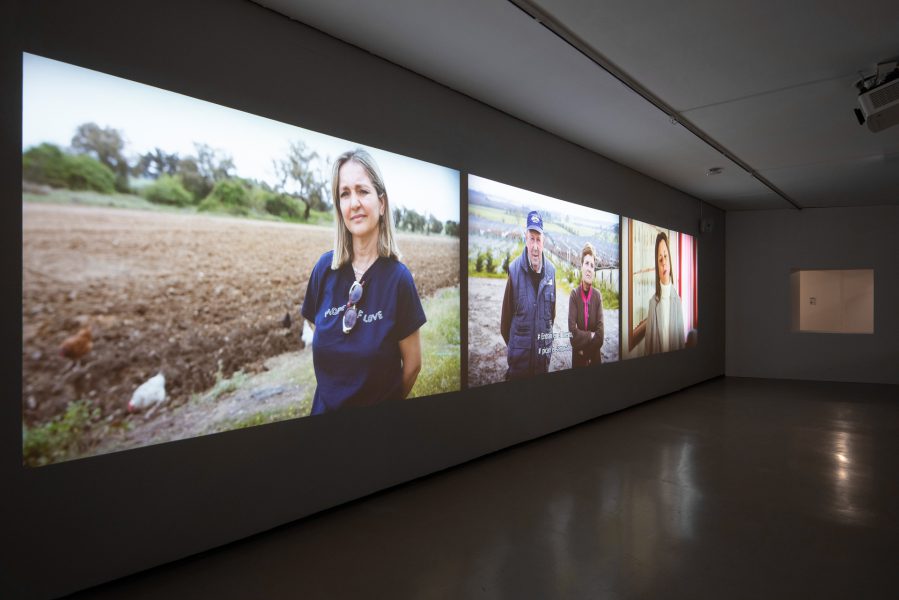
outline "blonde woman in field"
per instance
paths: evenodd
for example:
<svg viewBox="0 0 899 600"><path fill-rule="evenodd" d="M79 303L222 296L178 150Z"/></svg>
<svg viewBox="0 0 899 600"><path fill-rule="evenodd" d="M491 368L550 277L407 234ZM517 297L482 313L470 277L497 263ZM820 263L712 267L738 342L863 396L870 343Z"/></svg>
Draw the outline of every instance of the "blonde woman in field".
<svg viewBox="0 0 899 600"><path fill-rule="evenodd" d="M395 398L405 398L411 390L421 368L421 349L419 331L426 319L411 272L400 260L387 192L382 175L372 156L362 148L343 153L335 162L332 171L332 198L336 213L335 248L321 256L310 275L302 308L302 316L315 326L312 345L314 369L317 384L311 414L318 414L349 406L368 405Z"/></svg>

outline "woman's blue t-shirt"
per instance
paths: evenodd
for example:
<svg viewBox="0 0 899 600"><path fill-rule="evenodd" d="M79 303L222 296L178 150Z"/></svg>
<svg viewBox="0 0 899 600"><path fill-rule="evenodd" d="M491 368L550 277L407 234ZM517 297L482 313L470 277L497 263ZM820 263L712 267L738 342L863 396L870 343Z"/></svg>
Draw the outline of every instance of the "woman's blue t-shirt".
<svg viewBox="0 0 899 600"><path fill-rule="evenodd" d="M374 404L389 399L400 398L402 394L402 368L399 342L417 330L427 321L411 274L407 267L394 258L379 257L363 277L365 282L363 296L357 305L358 317L356 324L348 334L343 333L342 324L350 287L356 279L349 261L336 271L331 269L333 251L329 251L319 259L310 276L301 312L303 317L315 325L312 345L314 370L317 384L311 414L318 414L344 407Z"/></svg>

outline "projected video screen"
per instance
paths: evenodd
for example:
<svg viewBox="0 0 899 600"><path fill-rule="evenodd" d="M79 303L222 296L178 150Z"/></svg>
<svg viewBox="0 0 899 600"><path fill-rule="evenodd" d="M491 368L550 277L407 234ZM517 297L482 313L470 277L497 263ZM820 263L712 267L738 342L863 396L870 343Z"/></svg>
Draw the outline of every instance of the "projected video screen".
<svg viewBox="0 0 899 600"><path fill-rule="evenodd" d="M27 53L23 57L23 349L23 456L25 465L35 466L400 398L426 396L460 389L460 177L456 171Z"/></svg>
<svg viewBox="0 0 899 600"><path fill-rule="evenodd" d="M697 269L697 242L693 236L626 218L622 218L622 254L624 275L621 295L623 315L622 356L626 359L667 352L693 346L697 343L698 326Z"/></svg>
<svg viewBox="0 0 899 600"><path fill-rule="evenodd" d="M468 179L468 338L469 342L468 383L472 387L513 379L526 378L548 372L595 365L619 360L619 216L567 202L471 175Z"/></svg>

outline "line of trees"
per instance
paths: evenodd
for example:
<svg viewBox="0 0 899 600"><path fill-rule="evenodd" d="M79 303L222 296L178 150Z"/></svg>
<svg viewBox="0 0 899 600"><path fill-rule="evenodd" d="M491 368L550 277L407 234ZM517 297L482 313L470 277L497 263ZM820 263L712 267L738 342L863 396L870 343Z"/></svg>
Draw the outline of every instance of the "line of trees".
<svg viewBox="0 0 899 600"><path fill-rule="evenodd" d="M292 143L285 158L275 161L274 168L280 179L276 185L240 178L235 172L235 166L231 156L206 144L195 143L195 152L186 156L168 152L158 147L129 162L125 155L125 139L121 130L109 127L103 128L94 123L85 123L77 127L68 150L46 142L23 152L23 179L34 183L76 190L89 190L104 193L128 193L136 191L153 203L177 206L195 206L200 210L247 214L255 210L293 219L309 220L311 210L326 211L332 209L326 182L319 180L310 164L319 157L317 153L309 151L301 141ZM133 191L131 178L150 179L150 183Z"/></svg>
<svg viewBox="0 0 899 600"><path fill-rule="evenodd" d="M272 163L277 179L274 184L239 177L231 155L205 144L194 143L194 154L181 155L158 148L137 156L131 163L125 156L126 143L123 131L89 122L78 126L67 150L48 143L28 148L23 154L23 179L33 183L77 190L89 190L105 193L138 193L153 203L180 207L195 206L199 210L244 215L254 212L265 213L292 220L308 221L312 211L327 212L334 208L330 198L330 184L318 177L318 172L311 166L321 157L301 141L290 143L286 156ZM411 232L459 237L459 223L451 220L441 221L431 214L422 214L413 209L397 207L393 214L396 228ZM134 178L147 181L132 190Z"/></svg>
<svg viewBox="0 0 899 600"><path fill-rule="evenodd" d="M407 231L428 234L437 234L444 233L450 236L459 237L459 226L457 222L452 220L441 221L431 214L423 214L419 213L413 209L402 207L393 208L394 226L399 229Z"/></svg>

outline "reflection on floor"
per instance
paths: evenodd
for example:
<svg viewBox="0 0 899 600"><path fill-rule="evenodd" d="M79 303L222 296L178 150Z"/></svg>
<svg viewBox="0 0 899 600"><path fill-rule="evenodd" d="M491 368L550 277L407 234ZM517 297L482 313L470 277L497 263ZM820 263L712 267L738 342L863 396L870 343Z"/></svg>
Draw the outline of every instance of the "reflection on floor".
<svg viewBox="0 0 899 600"><path fill-rule="evenodd" d="M899 588L899 476L899 394L894 386L721 378L326 512L230 546L80 593L77 598L893 598Z"/></svg>

